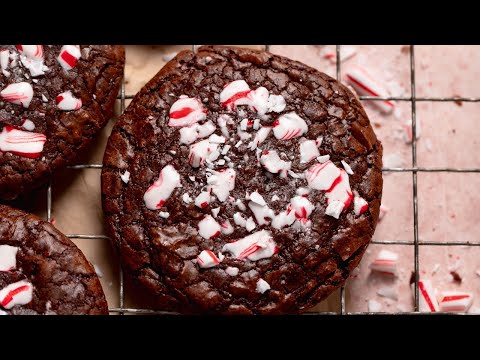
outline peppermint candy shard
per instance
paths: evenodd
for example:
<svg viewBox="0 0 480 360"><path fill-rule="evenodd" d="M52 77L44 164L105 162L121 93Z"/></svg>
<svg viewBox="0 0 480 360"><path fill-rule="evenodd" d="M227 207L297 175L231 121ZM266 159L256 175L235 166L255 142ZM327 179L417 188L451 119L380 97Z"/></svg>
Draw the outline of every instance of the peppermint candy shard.
<svg viewBox="0 0 480 360"><path fill-rule="evenodd" d="M199 222L198 226L199 230L199 235L206 239L209 239L217 236L220 235L221 231L221 227L220 226L211 215L207 215Z"/></svg>
<svg viewBox="0 0 480 360"><path fill-rule="evenodd" d="M209 169L206 171L210 173L210 175L207 180L207 184L211 186L213 194L215 194L220 202L224 202L227 200L230 193L235 187L235 182L236 174L235 170L229 168L224 170L217 171Z"/></svg>
<svg viewBox="0 0 480 360"><path fill-rule="evenodd" d="M33 97L33 88L29 83L25 82L21 82L17 83L13 83L9 85L0 92L0 96L5 100L14 104L21 105L26 108L28 108Z"/></svg>
<svg viewBox="0 0 480 360"><path fill-rule="evenodd" d="M169 114L170 119L168 125L172 127L180 127L189 126L198 122L206 119L206 115L207 111L203 106L202 102L199 99L195 98L184 97L179 99L171 106Z"/></svg>
<svg viewBox="0 0 480 360"><path fill-rule="evenodd" d="M464 292L456 291L445 291L440 294L439 300L439 307L440 311L445 312L467 312L471 306L473 302L473 294Z"/></svg>
<svg viewBox="0 0 480 360"><path fill-rule="evenodd" d="M378 254L376 258L369 266L370 269L379 273L390 276L397 276L397 268L398 254L395 253L388 250L381 250Z"/></svg>
<svg viewBox="0 0 480 360"><path fill-rule="evenodd" d="M67 71L70 70L76 66L81 56L81 52L79 46L77 45L63 45L57 58L58 62L59 62L63 69Z"/></svg>
<svg viewBox="0 0 480 360"><path fill-rule="evenodd" d="M308 130L308 126L304 120L295 113L291 112L280 116L273 124L273 131L274 135L277 139L284 140L289 140L304 135Z"/></svg>
<svg viewBox="0 0 480 360"><path fill-rule="evenodd" d="M57 95L56 100L57 107L61 110L66 111L71 111L78 110L82 107L82 103L81 99L79 99L73 96L72 92L69 90Z"/></svg>
<svg viewBox="0 0 480 360"><path fill-rule="evenodd" d="M166 165L161 171L159 177L147 190L144 195L144 201L148 209L152 210L156 210L161 208L172 194L175 188L181 187L180 175L175 169L172 165Z"/></svg>
<svg viewBox="0 0 480 360"><path fill-rule="evenodd" d="M208 158L211 162L217 159L220 154L217 150L219 144L214 144L210 143L208 139L205 139L194 144L190 145L189 160L190 165L195 168L200 167ZM215 157L216 153L218 156Z"/></svg>
<svg viewBox="0 0 480 360"><path fill-rule="evenodd" d="M319 156L320 156L319 150L315 140L306 140L300 144L300 163L307 163L313 160Z"/></svg>
<svg viewBox="0 0 480 360"><path fill-rule="evenodd" d="M334 164L330 160L322 164L318 163L313 165L307 170L306 175L307 182L309 187L316 190L327 191L333 186L336 181L340 181L340 177L341 173L340 169Z"/></svg>
<svg viewBox="0 0 480 360"><path fill-rule="evenodd" d="M430 280L418 280L419 292L419 312L438 312L440 308L436 298L434 289ZM414 288L416 283L412 283L411 285L413 296L415 293Z"/></svg>
<svg viewBox="0 0 480 360"><path fill-rule="evenodd" d="M42 45L16 45L17 50L23 55L30 59L34 59L38 60L43 59L44 52L43 47Z"/></svg>
<svg viewBox="0 0 480 360"><path fill-rule="evenodd" d="M236 106L241 105L249 105L251 100L247 97L251 90L248 84L243 80L236 80L226 85L220 94L220 103L229 110L233 110Z"/></svg>
<svg viewBox="0 0 480 360"><path fill-rule="evenodd" d="M264 258L269 258L279 251L269 231L265 230L261 230L241 239L223 246L222 252L228 252L238 259L247 259L253 261L257 261Z"/></svg>
<svg viewBox="0 0 480 360"><path fill-rule="evenodd" d="M220 229L222 234L227 235L232 234L234 231L234 229L229 220L227 220L219 226L222 228Z"/></svg>
<svg viewBox="0 0 480 360"><path fill-rule="evenodd" d="M354 192L355 196L354 197L354 212L356 216L358 216L365 212L368 208L368 202L364 199L357 194L359 193Z"/></svg>
<svg viewBox="0 0 480 360"><path fill-rule="evenodd" d="M10 126L5 126L0 134L0 151L12 153L12 154L27 158L34 159L39 157L43 151L44 145L47 140L46 136L40 133L36 133L20 130Z"/></svg>
<svg viewBox="0 0 480 360"><path fill-rule="evenodd" d="M30 303L32 299L33 287L31 283L24 280L14 283L10 284L2 289L0 292L0 305L7 310L12 308L18 305L24 305Z"/></svg>
<svg viewBox="0 0 480 360"><path fill-rule="evenodd" d="M19 249L20 248L8 245L0 245L0 272L6 272L11 271L16 269L16 256Z"/></svg>
<svg viewBox="0 0 480 360"><path fill-rule="evenodd" d="M222 257L219 253L220 257L217 257L212 251L208 250L203 250L198 256L196 260L200 268L210 268L216 266L223 260L223 255Z"/></svg>
<svg viewBox="0 0 480 360"><path fill-rule="evenodd" d="M279 156L275 150L271 151L267 151L263 153L260 158L260 162L264 167L267 171L275 174L279 173L281 177L286 178L288 171L291 167L291 162L286 162L288 161L281 160Z"/></svg>
<svg viewBox="0 0 480 360"><path fill-rule="evenodd" d="M256 286L256 292L260 293L262 294L271 289L270 285L263 279L261 278L257 281Z"/></svg>

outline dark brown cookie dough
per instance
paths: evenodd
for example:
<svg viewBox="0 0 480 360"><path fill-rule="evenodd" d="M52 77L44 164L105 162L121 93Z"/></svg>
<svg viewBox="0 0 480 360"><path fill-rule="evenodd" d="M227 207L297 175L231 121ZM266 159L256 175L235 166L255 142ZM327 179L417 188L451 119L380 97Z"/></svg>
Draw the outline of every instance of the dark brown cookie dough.
<svg viewBox="0 0 480 360"><path fill-rule="evenodd" d="M72 315L76 314L95 315L108 315L108 309L106 300L98 278L92 266L78 248L73 243L50 224L33 215L0 204L0 315L47 314Z"/></svg>
<svg viewBox="0 0 480 360"><path fill-rule="evenodd" d="M2 91L0 98L0 200L12 200L22 193L34 189L47 181L55 171L71 163L106 123L112 115L115 101L123 75L124 59L124 48L120 46L102 45L81 45L78 52L69 50L80 57L75 64L75 59L66 54L66 59L75 66L69 70L64 69L58 59L62 49L62 45L44 45L35 55L35 50L25 47L36 47L31 45L0 45L0 91ZM81 100L82 104L78 110L61 110L63 106L57 103L61 94L71 95L75 98ZM18 89L34 92L28 105L28 100L11 101ZM21 143L12 144L8 142L13 137ZM38 142L31 147L27 143L32 140ZM7 134L7 130L16 130Z"/></svg>
<svg viewBox="0 0 480 360"><path fill-rule="evenodd" d="M295 313L304 311L318 303L342 285L359 262L374 232L378 217L382 190L382 148L359 101L350 90L325 74L298 62L266 52L219 46L203 46L194 54L190 51L182 51L160 71L136 96L114 128L105 153L102 180L103 203L108 231L118 249L124 269L156 298L159 308L187 312L243 314ZM325 159L300 163L300 143L306 139L317 146L320 156L329 155L333 168L342 169L342 159L351 166L354 173L348 176L352 193L366 200L369 208L361 214L354 210L354 200L335 218L326 214L328 192L311 189L302 197L315 207L299 216L293 225L276 229L271 220L287 208L300 189L308 186L304 172ZM218 117L229 114L233 121L227 125L229 152L209 162L190 152L190 145L180 143L180 127L168 126L190 119L201 119L199 125L211 121L215 126L214 135L223 136ZM225 85L244 79L251 90L265 87L270 95L282 95L286 104L265 112L261 108L261 90L255 90L260 105L239 105L229 110L225 97ZM203 191L211 191L206 181L211 168L216 171L232 169L236 172L235 184L224 203L215 196L197 197ZM251 235L268 233L271 237L254 251L264 252L263 258L239 256L225 249L224 245ZM295 129L283 136L276 120L286 115L292 119L292 111L308 125L308 131ZM290 163L290 172L271 173L262 163L261 156L276 150L283 165ZM248 148L256 133L254 119L259 119L262 127L273 126L273 130L259 146L262 150L259 154ZM251 209L249 195L256 191L262 196L270 210L259 220ZM234 213L240 213L244 219L252 218L255 229L248 231L244 224L235 225ZM232 99L241 104L245 84L237 82L238 88ZM205 250L222 262L203 269L213 256L197 258ZM218 233L216 223L223 224L228 220L235 230ZM240 128L242 119L253 120L244 124L244 132ZM144 198L147 191L161 196ZM213 214L208 225L200 222ZM222 153L226 146L220 144L217 150ZM207 149L215 153L215 145ZM299 223L303 215L304 227ZM163 169L163 179L158 178Z"/></svg>

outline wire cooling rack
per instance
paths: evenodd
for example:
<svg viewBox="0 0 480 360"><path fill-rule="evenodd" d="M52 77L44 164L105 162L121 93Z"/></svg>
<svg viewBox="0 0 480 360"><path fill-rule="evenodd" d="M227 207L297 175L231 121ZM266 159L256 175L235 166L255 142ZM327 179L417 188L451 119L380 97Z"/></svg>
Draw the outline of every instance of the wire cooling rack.
<svg viewBox="0 0 480 360"><path fill-rule="evenodd" d="M480 173L480 168L417 167L416 114L416 102L453 102L457 101L470 102L480 102L480 98L464 97L417 97L415 79L415 46L410 44L410 82L411 92L409 97L385 97L359 96L360 100L379 101L390 100L411 102L412 128L412 140L411 144L412 156L412 167L392 168L383 168L382 172L408 172L412 174L413 220L414 241L391 241L373 240L372 244L414 246L414 278L415 282L414 293L414 312L399 312L387 314L413 314L419 312L419 290L418 286L419 276L419 247L423 245L436 246L480 246L480 242L431 242L419 241L418 220L418 198L417 175L420 172L474 173ZM169 312L147 309L125 307L124 280L123 273L120 267L119 272L119 308L109 308L110 313L125 314L175 314ZM342 286L340 294L340 312L318 312L306 313L306 315L325 315L376 314L380 313L360 312L347 312L345 302L345 290ZM121 114L125 109L126 99L133 99L134 95L125 94L125 81L123 78L119 97ZM109 240L108 236L102 235L68 234L67 237L77 239ZM50 182L47 189L47 221L51 221L52 205L52 183ZM341 45L336 45L336 79L341 81ZM102 164L81 164L68 167L72 169L96 169L101 170ZM192 44L192 51L196 53L198 46ZM264 45L265 50L269 51L270 45Z"/></svg>

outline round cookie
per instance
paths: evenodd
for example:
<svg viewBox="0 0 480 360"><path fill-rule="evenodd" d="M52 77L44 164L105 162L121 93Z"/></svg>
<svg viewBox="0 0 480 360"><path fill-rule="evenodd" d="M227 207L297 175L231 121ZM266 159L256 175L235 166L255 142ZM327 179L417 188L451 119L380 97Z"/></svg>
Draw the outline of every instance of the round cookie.
<svg viewBox="0 0 480 360"><path fill-rule="evenodd" d="M72 315L76 314L97 315L108 315L108 308L102 288L94 269L79 249L73 243L50 224L33 215L0 204L0 315L45 314Z"/></svg>
<svg viewBox="0 0 480 360"><path fill-rule="evenodd" d="M12 200L22 193L34 189L47 181L55 171L71 163L106 123L112 115L115 101L123 75L124 59L124 48L120 46L72 45L0 45L0 200Z"/></svg>
<svg viewBox="0 0 480 360"><path fill-rule="evenodd" d="M162 69L135 97L114 128L106 149L102 174L103 204L108 232L119 251L124 270L155 297L158 308L188 313L265 314L302 312L315 305L343 284L359 262L375 230L382 193L382 147L375 135L363 108L352 92L327 75L298 62L262 51L220 46L203 46L194 54L190 51L182 51Z"/></svg>

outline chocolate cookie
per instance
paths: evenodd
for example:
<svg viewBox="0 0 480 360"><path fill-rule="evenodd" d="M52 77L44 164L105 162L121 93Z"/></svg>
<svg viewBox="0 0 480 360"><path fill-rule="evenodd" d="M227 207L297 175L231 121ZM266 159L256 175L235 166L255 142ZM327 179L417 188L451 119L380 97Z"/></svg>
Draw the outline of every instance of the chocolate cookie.
<svg viewBox="0 0 480 360"><path fill-rule="evenodd" d="M124 48L119 46L75 45L0 45L0 199L9 200L16 198L19 194L39 186L47 181L55 171L71 163L106 123L113 113L114 104L123 74L124 58Z"/></svg>
<svg viewBox="0 0 480 360"><path fill-rule="evenodd" d="M136 96L113 130L105 153L102 180L103 203L108 231L118 249L124 269L155 297L159 308L187 312L246 314L297 313L312 307L342 285L359 262L374 232L378 217L382 190L382 148L359 101L350 90L325 74L298 62L262 51L218 46L203 46L194 54L190 51L182 51L160 71Z"/></svg>
<svg viewBox="0 0 480 360"><path fill-rule="evenodd" d="M33 215L0 204L0 315L43 314L86 314L95 315L108 314L108 309L104 294L97 276L92 266L86 259L82 253L73 243L50 224Z"/></svg>

